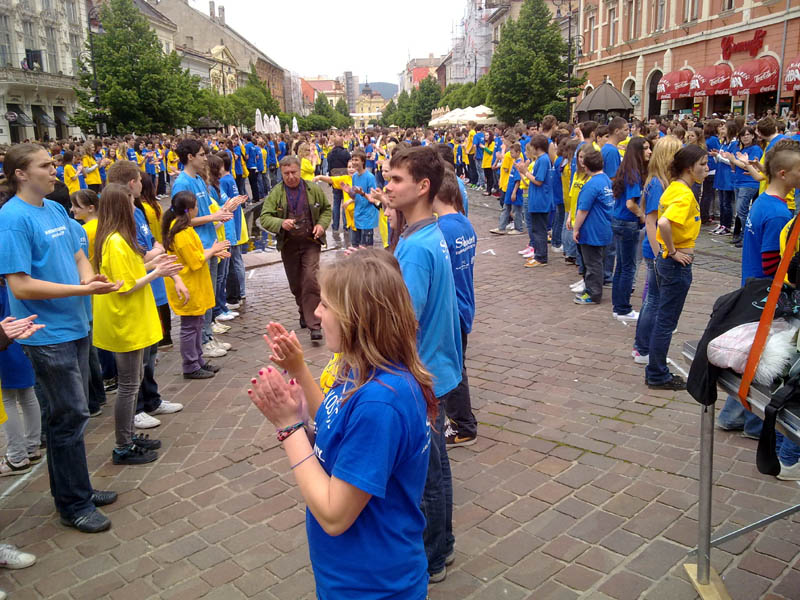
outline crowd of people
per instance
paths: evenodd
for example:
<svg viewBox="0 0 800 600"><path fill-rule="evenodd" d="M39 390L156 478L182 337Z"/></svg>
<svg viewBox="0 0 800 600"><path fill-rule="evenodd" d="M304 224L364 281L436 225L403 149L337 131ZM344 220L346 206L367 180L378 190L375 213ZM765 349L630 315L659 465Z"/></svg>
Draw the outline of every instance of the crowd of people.
<svg viewBox="0 0 800 600"><path fill-rule="evenodd" d="M82 439L89 418L100 414L113 390L115 441L110 460L121 467L155 462L162 442L143 432L184 407L161 398L154 368L158 353L171 349L172 314L178 315L183 378L190 380L212 379L222 366L207 360L225 356L232 346L221 339L246 300L243 254L259 229L274 238L298 312L300 329L308 329L311 343L324 342L333 355L319 381L309 371L296 330L270 322L265 337L270 362L251 381L250 398L275 428L307 507L309 546L319 596L426 598L428 584L443 581L454 558L453 493L448 448L476 443L477 433L464 358L475 313L473 274L477 236L468 216L469 186L499 200L500 218L493 235L528 235L522 264L543 274L556 253L581 274L571 289L578 306L599 305L610 286L613 317L637 325L631 359L644 366L644 382L652 389L685 390L686 381L669 370L667 353L691 284L695 242L703 224L718 220L710 234L728 237L743 250L742 280L774 274L794 208L793 192L800 184L800 134L769 115L751 126L741 118L625 120L566 124L549 115L539 122L501 128L476 124L439 131L374 129L362 134L351 132L158 136L95 140L87 143L19 144L6 149L1 159L7 191L0 200L0 261L3 344L0 360L8 448L0 463L0 475L21 475L46 456L52 495L62 523L88 534L107 530L112 522L96 508L116 501L116 493L92 488ZM761 422L731 397L719 418L721 427L756 435ZM800 448L779 437L781 479L800 479ZM647 269L641 312L631 306L636 274L643 257ZM328 229L345 251L330 264L319 267ZM32 555L2 546L13 565L33 564Z"/></svg>

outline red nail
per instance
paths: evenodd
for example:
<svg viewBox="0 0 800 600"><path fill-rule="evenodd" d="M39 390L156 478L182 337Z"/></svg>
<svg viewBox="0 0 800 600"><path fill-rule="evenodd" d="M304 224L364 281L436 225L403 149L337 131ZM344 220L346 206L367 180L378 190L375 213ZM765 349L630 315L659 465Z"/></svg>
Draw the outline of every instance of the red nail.
<svg viewBox="0 0 800 600"><path fill-rule="evenodd" d="M264 373L263 369L262 369L260 370L259 370L258 374L261 375L265 374Z"/></svg>
<svg viewBox="0 0 800 600"><path fill-rule="evenodd" d="M266 369L268 370L266 371L271 373L272 371L271 367L269 367Z"/></svg>
<svg viewBox="0 0 800 600"><path fill-rule="evenodd" d="M252 380L251 378L251 383L254 384L258 381L254 378Z"/></svg>

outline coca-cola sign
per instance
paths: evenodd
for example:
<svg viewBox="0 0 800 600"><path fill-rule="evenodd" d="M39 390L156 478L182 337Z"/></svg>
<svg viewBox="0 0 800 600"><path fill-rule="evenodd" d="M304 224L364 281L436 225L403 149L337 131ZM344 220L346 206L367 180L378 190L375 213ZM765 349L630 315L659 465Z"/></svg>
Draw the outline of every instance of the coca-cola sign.
<svg viewBox="0 0 800 600"><path fill-rule="evenodd" d="M734 36L726 36L721 39L722 56L724 60L729 60L732 54L740 52L749 52L750 56L755 57L763 46L764 40L767 34L766 30L761 29L757 29L754 33L753 39L740 42L734 42Z"/></svg>

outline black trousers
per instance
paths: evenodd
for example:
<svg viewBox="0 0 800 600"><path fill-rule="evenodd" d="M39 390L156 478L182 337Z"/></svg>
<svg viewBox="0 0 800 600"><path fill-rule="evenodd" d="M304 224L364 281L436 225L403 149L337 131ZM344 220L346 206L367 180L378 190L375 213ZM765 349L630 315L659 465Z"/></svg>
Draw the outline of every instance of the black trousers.
<svg viewBox="0 0 800 600"><path fill-rule="evenodd" d="M461 334L462 356L462 377L461 381L454 390L444 396L446 415L459 436L475 436L477 432L477 420L472 411L469 384L465 364L468 335L462 325Z"/></svg>
<svg viewBox="0 0 800 600"><path fill-rule="evenodd" d="M250 185L251 191L251 200L256 201L260 200L258 179L259 175L258 172L254 170L249 171L248 180Z"/></svg>
<svg viewBox="0 0 800 600"><path fill-rule="evenodd" d="M320 321L314 313L320 301L320 290L317 277L319 266L321 248L320 244L310 241L289 239L284 243L281 253L284 268L290 288L298 307L298 311L310 330L320 329Z"/></svg>
<svg viewBox="0 0 800 600"><path fill-rule="evenodd" d="M602 298L604 278L604 264L607 246L595 246L584 244L579 244L579 249L581 253L585 271L584 274L584 280L587 292L593 301L599 303Z"/></svg>

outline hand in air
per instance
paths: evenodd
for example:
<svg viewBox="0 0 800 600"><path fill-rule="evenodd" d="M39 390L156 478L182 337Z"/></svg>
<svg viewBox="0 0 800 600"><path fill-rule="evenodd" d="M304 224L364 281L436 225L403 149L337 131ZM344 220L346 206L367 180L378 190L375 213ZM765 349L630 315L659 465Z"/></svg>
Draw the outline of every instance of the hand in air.
<svg viewBox="0 0 800 600"><path fill-rule="evenodd" d="M297 337L294 331L288 332L281 323L270 322L267 326L264 338L271 352L270 359L273 363L285 370L293 377L298 377L305 366L304 356L302 346Z"/></svg>
<svg viewBox="0 0 800 600"><path fill-rule="evenodd" d="M285 428L297 423L303 412L302 398L296 391L292 392L291 388L300 388L294 379L287 383L277 369L270 367L263 367L255 378L251 379L252 388L248 390L248 394L254 404L271 423L277 428Z"/></svg>

